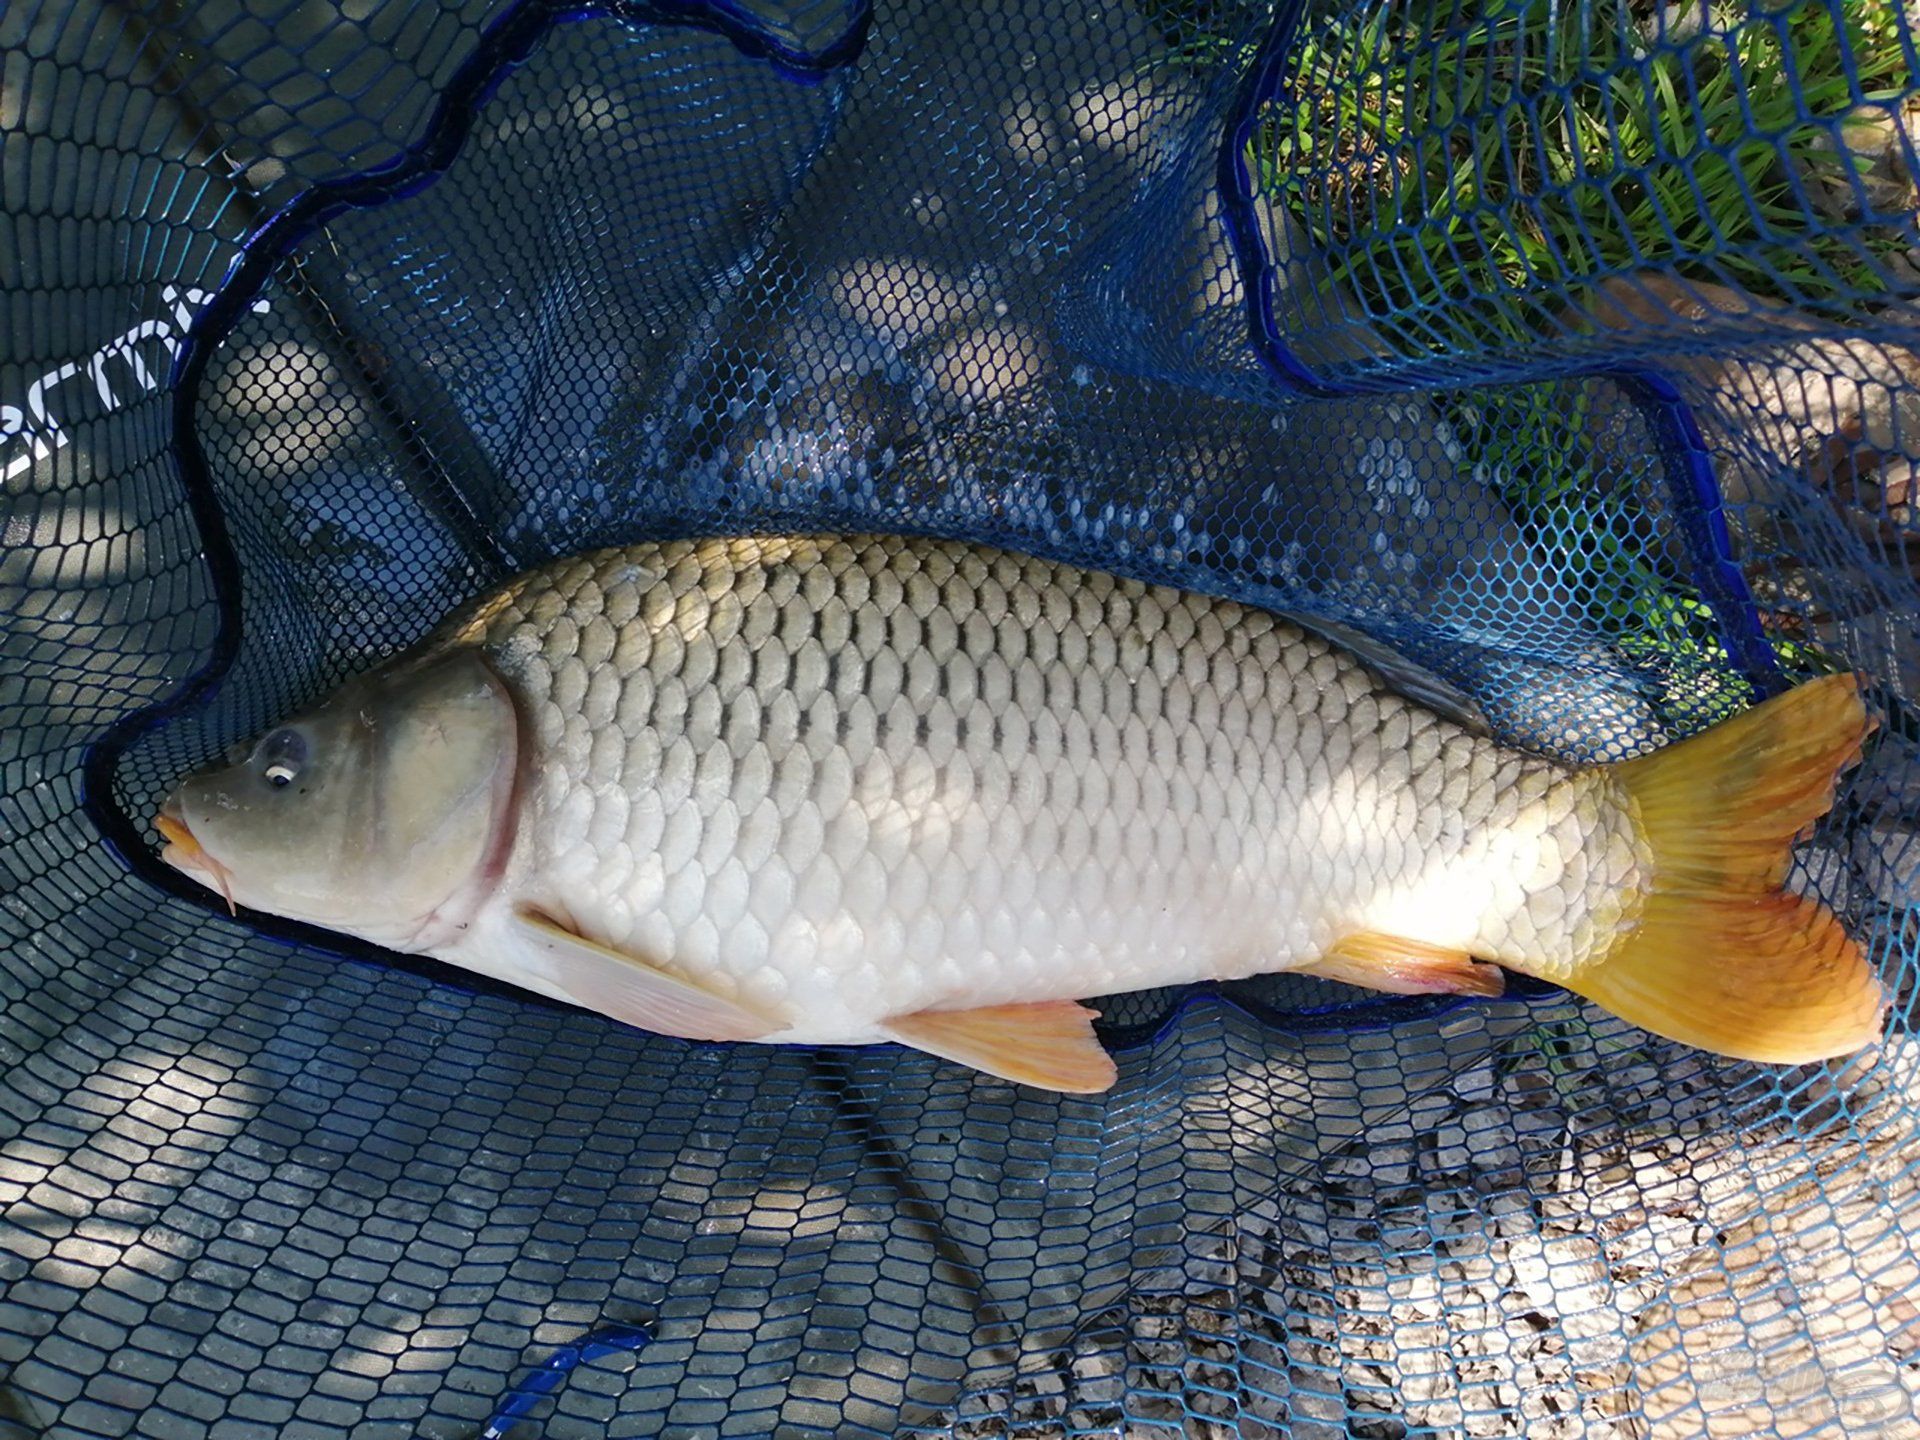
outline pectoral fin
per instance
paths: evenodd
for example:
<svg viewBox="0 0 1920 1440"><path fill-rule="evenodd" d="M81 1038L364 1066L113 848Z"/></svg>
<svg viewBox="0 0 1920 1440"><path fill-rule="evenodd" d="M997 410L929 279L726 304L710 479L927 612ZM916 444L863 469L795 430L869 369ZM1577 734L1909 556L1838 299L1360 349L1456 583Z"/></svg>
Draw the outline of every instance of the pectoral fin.
<svg viewBox="0 0 1920 1440"><path fill-rule="evenodd" d="M539 912L524 908L516 911L513 923L540 978L578 1005L647 1031L694 1040L743 1041L760 1039L783 1028L783 1024L748 1007L664 971L646 960L584 938Z"/></svg>
<svg viewBox="0 0 1920 1440"><path fill-rule="evenodd" d="M1503 975L1497 966L1475 960L1470 954L1401 937L1361 931L1339 941L1327 955L1303 971L1325 978L1393 994L1454 994L1495 997L1503 993Z"/></svg>
<svg viewBox="0 0 1920 1440"><path fill-rule="evenodd" d="M1067 1093L1098 1093L1111 1087L1117 1078L1116 1067L1093 1033L1092 1024L1098 1013L1072 1001L1049 1001L957 1011L923 1011L889 1020L882 1028L894 1040L920 1050L1020 1084Z"/></svg>

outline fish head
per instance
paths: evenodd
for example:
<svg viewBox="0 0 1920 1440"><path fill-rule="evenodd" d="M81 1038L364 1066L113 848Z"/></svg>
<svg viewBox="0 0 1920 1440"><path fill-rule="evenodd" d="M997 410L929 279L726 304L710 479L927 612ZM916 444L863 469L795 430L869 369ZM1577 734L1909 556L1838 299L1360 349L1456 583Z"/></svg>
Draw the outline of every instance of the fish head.
<svg viewBox="0 0 1920 1440"><path fill-rule="evenodd" d="M457 649L395 664L349 683L316 707L281 723L257 739L239 760L190 775L167 797L154 823L167 843L160 858L240 906L337 930L403 950L427 950L455 939L499 880L510 856L517 797L519 722L509 690L478 651Z"/></svg>

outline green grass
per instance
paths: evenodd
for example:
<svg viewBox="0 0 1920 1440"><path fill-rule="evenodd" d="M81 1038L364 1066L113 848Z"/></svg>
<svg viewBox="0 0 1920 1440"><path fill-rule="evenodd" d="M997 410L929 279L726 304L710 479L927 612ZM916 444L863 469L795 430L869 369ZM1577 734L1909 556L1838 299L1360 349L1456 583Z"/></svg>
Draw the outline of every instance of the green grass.
<svg viewBox="0 0 1920 1440"><path fill-rule="evenodd" d="M1557 499L1530 507L1526 517L1542 556L1585 581L1575 589L1589 597L1587 619L1612 641L1623 659L1653 682L1655 701L1663 723L1676 736L1690 735L1732 715L1748 701L1744 685L1728 683L1738 668L1727 651L1716 615L1691 584L1651 564L1639 528L1645 520L1637 502L1627 497L1581 493L1568 486ZM1816 647L1775 632L1765 637L1783 674L1795 682L1845 668Z"/></svg>
<svg viewBox="0 0 1920 1440"><path fill-rule="evenodd" d="M1687 41L1648 42L1650 5L1614 0L1413 0L1307 16L1290 67L1292 102L1273 104L1250 154L1263 191L1294 214L1329 260L1331 276L1386 325L1401 350L1442 356L1503 351L1537 340L1597 277L1665 267L1694 278L1730 279L1757 294L1805 305L1850 304L1885 287L1873 257L1909 243L1895 225L1830 227L1804 188L1822 179L1844 183L1850 159L1824 124L1873 101L1898 104L1912 84L1896 7L1884 0L1757 5ZM1594 595L1592 619L1633 662L1662 677L1664 719L1684 734L1726 714L1728 661L1710 609L1682 577L1658 573L1598 476L1586 390L1542 383L1480 392L1467 404L1436 396L1466 450L1529 530ZM1782 667L1801 676L1832 667L1813 648L1772 636Z"/></svg>
<svg viewBox="0 0 1920 1440"><path fill-rule="evenodd" d="M1845 180L1851 163L1826 124L1872 102L1900 103L1913 82L1893 0L1790 1L1724 8L1697 38L1649 40L1657 0L1331 0L1302 19L1283 97L1270 104L1248 155L1262 192L1303 223L1340 285L1387 328L1403 354L1498 354L1536 341L1596 278L1662 267L1694 279L1730 279L1759 295L1798 304L1850 306L1885 288L1875 257L1910 243L1896 225L1830 226L1805 186ZM1472 465L1482 468L1549 561L1590 597L1590 618L1628 659L1659 679L1663 719L1686 734L1729 713L1728 659L1711 610L1685 579L1648 560L1631 497L1611 494L1600 467L1589 391L1576 384L1529 384L1434 396ZM1245 8L1228 0L1141 0L1170 45L1163 63L1206 69L1245 62ZM1769 636L1785 671L1799 678L1834 668L1813 646Z"/></svg>
<svg viewBox="0 0 1920 1440"><path fill-rule="evenodd" d="M1489 480L1510 502L1519 498L1532 510L1594 494L1602 487L1594 475L1595 400L1591 391L1581 384L1547 382L1473 391L1470 398L1449 394L1434 397L1465 451L1487 467Z"/></svg>
<svg viewBox="0 0 1920 1440"><path fill-rule="evenodd" d="M1403 332L1440 354L1527 334L1589 278L1665 265L1705 279L1717 272L1760 294L1807 303L1849 299L1884 288L1872 256L1907 244L1894 224L1829 228L1795 188L1814 173L1842 179L1851 160L1834 151L1826 124L1867 101L1897 101L1911 85L1896 9L1888 0L1841 0L1838 23L1826 5L1802 0L1643 55L1638 7L1619 0L1493 0L1481 5L1419 0L1304 25L1290 73L1296 103L1276 102L1252 146L1262 190L1286 205L1333 260L1334 272L1371 313L1430 317Z"/></svg>

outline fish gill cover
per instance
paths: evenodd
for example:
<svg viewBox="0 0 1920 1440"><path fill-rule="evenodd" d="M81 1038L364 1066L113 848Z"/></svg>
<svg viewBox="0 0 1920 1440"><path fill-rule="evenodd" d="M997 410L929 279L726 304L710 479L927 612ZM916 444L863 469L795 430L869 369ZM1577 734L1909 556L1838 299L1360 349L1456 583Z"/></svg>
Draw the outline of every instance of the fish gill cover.
<svg viewBox="0 0 1920 1440"><path fill-rule="evenodd" d="M1217 0L925 4L24 2L0 19L0 1368L0 1435L1002 1435L1903 1434L1920 1395L1914 1041L1917 621L1912 481L1920 446L1915 32L1898 5L1831 0L1745 6L1497 0L1269 6ZM1040 1095L903 1050L767 1050L666 1040L294 928L237 926L155 861L145 819L179 775L417 638L451 605L524 566L599 542L786 529L919 531L997 543L1309 614L1388 644L1469 694L1502 737L1574 761L1618 760L1695 732L1792 681L1843 668L1865 676L1882 731L1800 856L1794 882L1843 915L1896 999L1885 1043L1852 1062L1779 1071L1658 1041L1544 986L1472 1003L1385 999L1297 978L1103 1000L1121 1083L1099 1098Z"/></svg>

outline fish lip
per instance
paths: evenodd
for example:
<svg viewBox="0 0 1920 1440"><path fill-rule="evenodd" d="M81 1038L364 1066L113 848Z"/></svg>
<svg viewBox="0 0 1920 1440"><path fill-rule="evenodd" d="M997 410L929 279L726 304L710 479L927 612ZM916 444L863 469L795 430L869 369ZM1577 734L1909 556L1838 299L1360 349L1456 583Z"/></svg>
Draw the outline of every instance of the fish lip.
<svg viewBox="0 0 1920 1440"><path fill-rule="evenodd" d="M230 915L237 917L237 907L232 891L231 872L204 848L186 818L180 794L177 790L166 798L154 818L154 825L166 843L159 854L161 861L217 890L225 901Z"/></svg>

